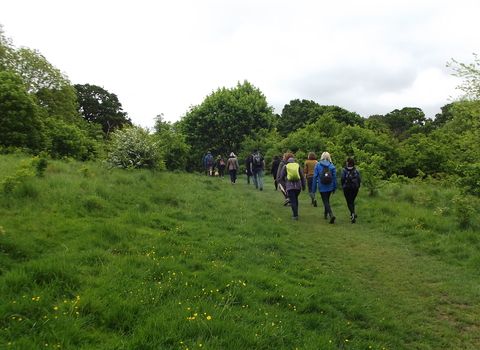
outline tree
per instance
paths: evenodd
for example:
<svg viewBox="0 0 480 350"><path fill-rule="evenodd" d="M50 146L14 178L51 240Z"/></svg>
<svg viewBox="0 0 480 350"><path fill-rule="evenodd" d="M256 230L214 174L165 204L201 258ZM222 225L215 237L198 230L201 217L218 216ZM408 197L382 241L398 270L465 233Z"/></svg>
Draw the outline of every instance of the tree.
<svg viewBox="0 0 480 350"><path fill-rule="evenodd" d="M115 94L109 92L98 86L87 84L83 85L77 84L74 86L77 91L77 101L80 107L79 111L84 119L90 123L96 123L102 125L102 129L105 134L105 138L108 139L110 133L116 128L122 128L123 126L132 125L131 120L127 117L127 113L122 110L122 106Z"/></svg>
<svg viewBox="0 0 480 350"><path fill-rule="evenodd" d="M42 145L42 136L43 124L39 114L38 108L32 98L25 89L20 76L11 72L4 71L0 73L0 144L4 147L25 147L38 150Z"/></svg>
<svg viewBox="0 0 480 350"><path fill-rule="evenodd" d="M425 125L426 120L424 112L420 108L414 107L405 107L400 110L396 109L391 112L386 114L382 119L392 132L399 138L401 138L401 135L415 125L419 125L421 126Z"/></svg>
<svg viewBox="0 0 480 350"><path fill-rule="evenodd" d="M330 114L337 123L341 123L345 125L363 125L364 119L356 113L348 111L338 106L330 106L320 105L313 101L296 99L291 101L282 110L282 114L278 116L277 127L281 136L285 137L292 132L294 132L308 124L314 123L325 114Z"/></svg>
<svg viewBox="0 0 480 350"><path fill-rule="evenodd" d="M451 68L456 72L451 75L458 77L463 78L462 83L456 88L461 90L465 93L464 97L468 99L479 100L480 98L480 70L477 68L480 64L480 59L477 54L473 53L475 63L465 64L461 63L452 58L452 62L447 62L447 67Z"/></svg>
<svg viewBox="0 0 480 350"><path fill-rule="evenodd" d="M93 139L89 137L87 131L83 130L78 126L74 124L70 124L62 120L58 120L53 118L48 118L44 121L45 125L45 149L52 158L60 159L63 158L71 158L82 161L94 159L96 156L96 143Z"/></svg>
<svg viewBox="0 0 480 350"><path fill-rule="evenodd" d="M260 90L245 80L242 84L238 83L236 87L231 89L221 88L206 97L202 104L191 107L181 121L181 133L186 136L186 141L192 148L191 158L197 160L202 159L207 150L221 154L226 154L232 151L238 152L242 147L242 143L248 135L252 135L263 129L271 130L273 126L273 108L268 105L265 97Z"/></svg>
<svg viewBox="0 0 480 350"><path fill-rule="evenodd" d="M158 145L164 155L164 160L166 168L171 171L176 170L180 170L185 171L190 150L190 146L186 144L184 135L177 133L170 123L163 120L163 114L159 114L155 119L154 130L159 139Z"/></svg>
<svg viewBox="0 0 480 350"><path fill-rule="evenodd" d="M40 113L43 118L52 118L69 123L77 124L80 118L79 105L76 101L77 97L76 89L70 85L66 85L56 89L40 88L35 94L35 99L40 107Z"/></svg>

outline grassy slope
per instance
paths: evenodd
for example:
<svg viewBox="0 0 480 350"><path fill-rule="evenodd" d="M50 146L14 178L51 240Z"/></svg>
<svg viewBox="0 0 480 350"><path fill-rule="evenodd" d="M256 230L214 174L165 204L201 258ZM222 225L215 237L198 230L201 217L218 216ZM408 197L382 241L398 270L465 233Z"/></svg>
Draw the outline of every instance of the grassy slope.
<svg viewBox="0 0 480 350"><path fill-rule="evenodd" d="M84 177L79 171L81 164L54 163L47 171L45 178L30 180L0 202L0 224L5 231L0 240L0 324L0 348L35 349L45 344L70 349L182 349L191 348L220 349L369 349L451 349L474 349L480 346L479 328L480 320L478 271L479 241L475 231L456 231L451 212L444 210L441 216L431 215L437 206L443 206L452 195L448 190L414 190L413 201L407 190L392 189L373 199L360 193L357 224L351 225L341 192L335 194L332 201L337 220L334 226L323 220L320 208L312 208L306 193L301 194L299 222L291 221L291 208L280 205L283 201L268 176L264 192L257 191L241 177L235 187L228 180L195 175L107 172L96 164L90 166L93 177ZM8 175L19 159L1 157L0 176Z"/></svg>

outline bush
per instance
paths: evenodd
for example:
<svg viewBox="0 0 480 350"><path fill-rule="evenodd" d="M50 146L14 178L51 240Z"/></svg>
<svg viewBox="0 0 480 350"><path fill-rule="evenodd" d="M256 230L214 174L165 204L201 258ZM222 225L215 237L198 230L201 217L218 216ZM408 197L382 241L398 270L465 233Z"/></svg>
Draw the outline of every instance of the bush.
<svg viewBox="0 0 480 350"><path fill-rule="evenodd" d="M109 168L136 169L164 170L165 166L163 156L160 151L159 142L154 140L154 136L150 134L148 129L137 126L131 126L117 131L111 135L111 141L107 147L109 152L104 162Z"/></svg>

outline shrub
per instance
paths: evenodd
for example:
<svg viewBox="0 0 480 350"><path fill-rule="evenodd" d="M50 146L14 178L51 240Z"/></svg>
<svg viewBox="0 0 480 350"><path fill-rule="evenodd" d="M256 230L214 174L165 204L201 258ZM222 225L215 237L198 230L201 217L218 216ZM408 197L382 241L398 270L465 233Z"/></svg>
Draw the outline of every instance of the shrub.
<svg viewBox="0 0 480 350"><path fill-rule="evenodd" d="M159 144L155 141L154 136L150 134L148 129L137 126L131 126L117 131L111 135L111 140L108 146L109 154L104 162L109 168L136 169L164 170L165 168L163 157L160 151Z"/></svg>

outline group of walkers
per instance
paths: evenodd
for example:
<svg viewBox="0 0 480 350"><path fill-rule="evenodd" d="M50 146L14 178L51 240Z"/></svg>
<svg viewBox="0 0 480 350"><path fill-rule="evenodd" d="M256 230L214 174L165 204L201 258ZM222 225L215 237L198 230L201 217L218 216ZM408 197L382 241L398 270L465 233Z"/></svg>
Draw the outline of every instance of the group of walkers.
<svg viewBox="0 0 480 350"><path fill-rule="evenodd" d="M314 152L310 152L303 168L296 161L293 153L285 153L282 158L276 154L272 163L271 170L276 190L280 189L284 199L283 206L291 206L293 214L293 220L298 220L298 199L300 192L308 188L312 206L317 207L316 191L319 190L324 209L323 218L333 224L336 218L332 211L330 200L331 195L335 193L338 187L337 173L329 152L323 152L318 162ZM343 191L350 214L351 223L355 223L358 216L355 211L355 202L361 182L361 176L359 170L355 168L354 158L348 157L346 161L346 165L342 170L340 178ZM213 176L213 167L218 168L218 176L224 177L225 167L229 172L232 185L236 183L239 162L235 154L231 152L225 164L220 154L216 161L208 151L203 162L209 176ZM247 185L251 179L256 188L263 191L263 171L265 167L265 161L263 155L259 153L255 148L252 154L247 155L246 164Z"/></svg>

